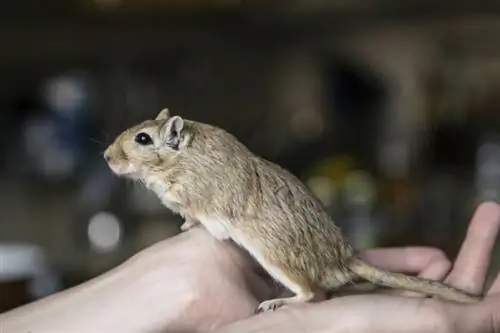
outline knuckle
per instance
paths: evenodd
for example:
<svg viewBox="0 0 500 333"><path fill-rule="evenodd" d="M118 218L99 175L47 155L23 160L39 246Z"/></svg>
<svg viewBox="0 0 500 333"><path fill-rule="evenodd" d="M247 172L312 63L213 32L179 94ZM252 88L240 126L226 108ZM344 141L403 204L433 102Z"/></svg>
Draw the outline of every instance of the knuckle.
<svg viewBox="0 0 500 333"><path fill-rule="evenodd" d="M440 249L436 249L434 254L431 258L430 261L431 265L433 263L438 263L444 267L451 267L452 265L451 261L444 251Z"/></svg>

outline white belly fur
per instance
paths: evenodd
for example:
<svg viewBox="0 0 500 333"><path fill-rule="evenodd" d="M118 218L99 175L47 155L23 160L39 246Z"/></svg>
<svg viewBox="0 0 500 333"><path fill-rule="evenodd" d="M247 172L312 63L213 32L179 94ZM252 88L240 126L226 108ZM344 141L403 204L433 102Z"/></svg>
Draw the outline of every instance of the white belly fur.
<svg viewBox="0 0 500 333"><path fill-rule="evenodd" d="M197 216L198 221L203 225L212 236L219 240L224 240L231 239L250 254L273 278L281 283L286 287L295 292L300 292L300 287L295 282L290 280L286 274L279 268L270 263L261 253L258 242L245 235L239 230L235 228L225 219L202 216Z"/></svg>
<svg viewBox="0 0 500 333"><path fill-rule="evenodd" d="M233 229L231 225L227 221L227 220L215 217L209 217L202 215L196 216L196 218L205 228L212 236L219 240L226 240L233 237L231 236Z"/></svg>

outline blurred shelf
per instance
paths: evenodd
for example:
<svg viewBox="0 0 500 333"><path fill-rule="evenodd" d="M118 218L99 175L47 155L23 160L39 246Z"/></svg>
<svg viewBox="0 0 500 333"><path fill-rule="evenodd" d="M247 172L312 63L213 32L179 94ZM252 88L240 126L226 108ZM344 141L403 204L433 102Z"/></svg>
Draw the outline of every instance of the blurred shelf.
<svg viewBox="0 0 500 333"><path fill-rule="evenodd" d="M294 23L303 26L328 24L332 26L365 24L367 22L391 19L423 19L436 18L443 19L455 17L487 16L500 14L500 2L496 0L470 1L432 0L407 0L403 1L385 0L295 0L291 1L277 0L151 0L53 0L49 2L38 0L23 1L5 0L0 3L0 17L2 22L53 21L69 21L100 18L108 20L116 19L161 21L183 20L194 18L222 19L224 16L264 23L268 25L276 24L280 25Z"/></svg>

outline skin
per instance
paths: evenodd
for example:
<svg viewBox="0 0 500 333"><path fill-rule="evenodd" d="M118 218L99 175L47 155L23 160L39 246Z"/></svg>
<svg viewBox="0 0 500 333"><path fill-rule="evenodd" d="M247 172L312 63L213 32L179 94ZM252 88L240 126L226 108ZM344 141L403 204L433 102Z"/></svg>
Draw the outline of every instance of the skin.
<svg viewBox="0 0 500 333"><path fill-rule="evenodd" d="M298 304L312 301L325 290L337 289L360 277L378 285L415 291L459 302L474 302L479 299L436 281L393 273L368 264L360 258L325 210L321 203L300 180L283 168L255 155L231 134L217 127L172 116L166 108L153 120L147 120L122 132L104 153L109 166L118 175L139 180L156 193L166 206L185 217L184 231L200 222L218 241L230 240L246 250L272 278L284 285L294 295L278 297L264 301L257 307L257 311L272 311L286 305ZM149 140L142 142L137 140L146 136Z"/></svg>
<svg viewBox="0 0 500 333"><path fill-rule="evenodd" d="M496 278L487 289L485 283L493 249L495 245L500 227L500 205L489 202L480 205L472 218L467 234L460 251L453 265L437 252L430 253L426 248L415 248L399 249L393 252L386 249L369 251L363 254L364 259L388 269L407 272L415 271L422 277L444 281L459 289L474 293L485 293L484 300L474 304L459 304L432 299L426 299L415 295L409 297L408 293L396 293L342 297L315 304L291 307L278 311L248 318L220 328L215 333L230 333L234 332L249 333L289 333L308 332L313 333L328 332L335 333L345 332L368 333L382 332L387 333L405 332L476 333L491 333L500 332L500 272L496 272Z"/></svg>
<svg viewBox="0 0 500 333"><path fill-rule="evenodd" d="M273 293L273 285L257 273L256 268L248 258L229 244L217 241L202 228L193 228L187 232L158 243L140 252L116 268L81 285L0 315L0 328L2 332L16 333L89 332L174 332L179 333L212 331L217 333L318 332L342 333L347 332L374 333L379 332L492 333L500 331L500 275L490 288L486 298L476 304L464 306L416 297L403 297L399 294L382 294L344 297L320 303L284 308L280 311L255 316L252 311L258 302ZM458 257L453 265L439 250L433 248L415 247L370 250L362 253L363 258L375 265L395 271L414 272L428 278L447 281L458 288L480 293L484 288L484 280L500 225L500 207L494 203L485 203L479 206L471 221L470 226Z"/></svg>

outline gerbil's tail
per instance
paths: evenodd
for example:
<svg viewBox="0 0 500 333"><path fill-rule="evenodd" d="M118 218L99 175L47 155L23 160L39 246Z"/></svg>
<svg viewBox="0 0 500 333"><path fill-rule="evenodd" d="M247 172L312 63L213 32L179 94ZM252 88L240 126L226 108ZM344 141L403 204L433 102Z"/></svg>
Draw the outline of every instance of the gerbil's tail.
<svg viewBox="0 0 500 333"><path fill-rule="evenodd" d="M426 294L428 296L436 296L446 300L464 303L476 302L480 299L476 296L473 296L437 281L407 275L393 272L389 272L371 265L358 258L352 258L347 267L352 273L376 285Z"/></svg>

